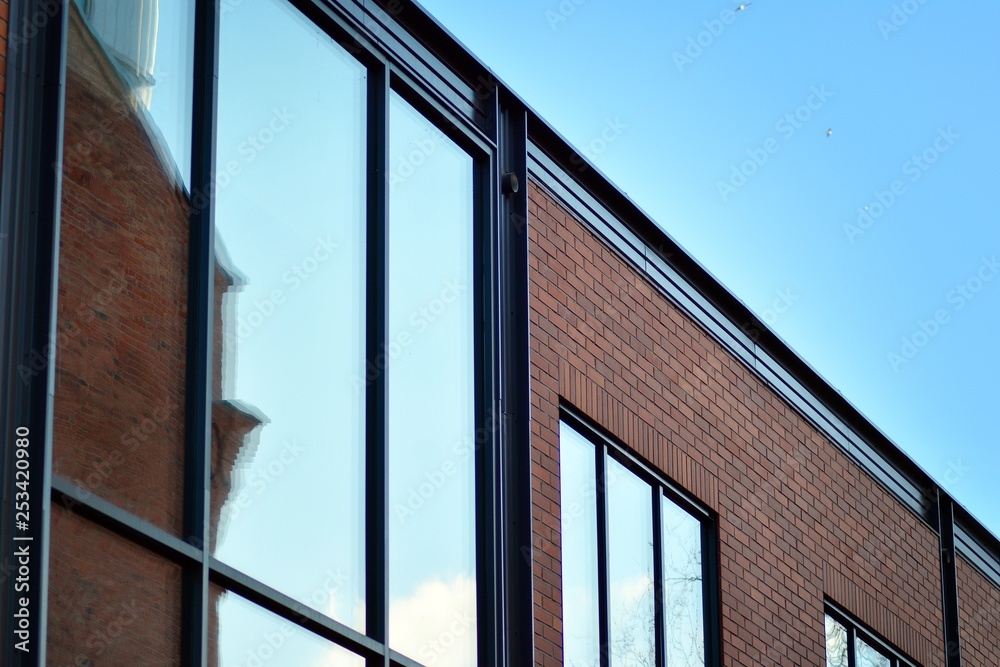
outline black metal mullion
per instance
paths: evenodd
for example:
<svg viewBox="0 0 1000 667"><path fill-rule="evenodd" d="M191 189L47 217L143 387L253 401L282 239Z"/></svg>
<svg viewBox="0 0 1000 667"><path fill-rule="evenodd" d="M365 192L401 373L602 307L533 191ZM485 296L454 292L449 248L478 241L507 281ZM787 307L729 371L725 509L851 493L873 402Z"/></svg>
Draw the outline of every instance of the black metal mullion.
<svg viewBox="0 0 1000 667"><path fill-rule="evenodd" d="M502 542L501 505L498 494L502 485L499 453L502 431L502 401L499 389L500 375L500 339L497 328L499 256L497 226L493 224L499 207L497 182L498 158L491 153L487 159L473 154L473 235L474 335L474 409L476 430L474 437L475 566L477 621L477 655L479 664L504 665L502 641L505 617L499 611L503 605L502 568L496 557Z"/></svg>
<svg viewBox="0 0 1000 667"><path fill-rule="evenodd" d="M720 575L720 549L717 520L713 519L700 519L702 555L702 579L703 611L705 651L706 665L722 666L722 645L721 634L722 614Z"/></svg>
<svg viewBox="0 0 1000 667"><path fill-rule="evenodd" d="M335 643L353 652L388 665L388 650L382 643L351 628L240 571L214 558L207 559L211 580L228 590L241 596L258 606L295 624L325 639Z"/></svg>
<svg viewBox="0 0 1000 667"><path fill-rule="evenodd" d="M505 620L506 665L527 665L533 660L533 611L531 557L532 536L531 531L530 356L528 286L527 112L511 100L497 99L499 162L499 180L508 172L520 182L517 192L501 192L499 216L500 258L498 287L500 294L500 392L503 409L500 467L501 481L499 490L500 524L502 539L496 559L502 572L504 595L500 614Z"/></svg>
<svg viewBox="0 0 1000 667"><path fill-rule="evenodd" d="M386 65L371 65L368 69L367 108L367 160L366 303L367 309L366 374L367 382L366 403L365 538L366 544L366 633L375 641L388 645L388 454L388 369L378 363L386 348L388 321L388 204L389 96L389 74ZM369 657L369 667L389 667L388 651L381 655Z"/></svg>
<svg viewBox="0 0 1000 667"><path fill-rule="evenodd" d="M600 667L610 667L610 588L608 567L609 563L607 527L607 478L606 473L607 447L603 442L595 446L597 481L596 501L597 505L598 578L600 656Z"/></svg>
<svg viewBox="0 0 1000 667"><path fill-rule="evenodd" d="M167 560L185 567L200 568L206 554L201 549L99 496L69 480L53 474L51 482L51 496L53 504L88 520L134 543Z"/></svg>
<svg viewBox="0 0 1000 667"><path fill-rule="evenodd" d="M954 501L939 488L937 492L937 508L940 543L940 562L943 626L946 654L945 663L946 667L962 667L959 607L959 595L957 577L957 561L955 543Z"/></svg>
<svg viewBox="0 0 1000 667"><path fill-rule="evenodd" d="M655 660L654 664L658 667L666 667L666 635L665 602L666 583L664 579L663 546L664 539L662 510L663 492L659 485L652 484L653 506L653 539L654 561L654 596Z"/></svg>
<svg viewBox="0 0 1000 667"><path fill-rule="evenodd" d="M894 667L905 667L916 664L887 640L877 635L870 629L863 626L846 612L838 607L833 602L828 600L826 604L825 615L831 618L844 628L847 634L848 650L848 667L855 667L857 659L857 644L859 640L890 661Z"/></svg>
<svg viewBox="0 0 1000 667"><path fill-rule="evenodd" d="M390 649L388 652L391 663L391 667L425 667L422 664L410 658L403 655L396 651Z"/></svg>
<svg viewBox="0 0 1000 667"><path fill-rule="evenodd" d="M474 156L490 154L495 146L492 138L461 115L456 115L451 107L441 102L434 96L435 90L427 87L419 80L412 80L402 68L394 67L392 71L392 86L404 99L429 121L434 124L461 148Z"/></svg>
<svg viewBox="0 0 1000 667"><path fill-rule="evenodd" d="M200 561L185 566L182 579L182 661L186 664L206 664L208 656L209 629L209 575L207 555L211 547L210 486L211 478L211 438L214 330L214 283L215 263L214 240L214 173L220 19L219 0L198 0L195 4L192 109L191 211L189 241L187 365L186 369L184 539L203 553Z"/></svg>
<svg viewBox="0 0 1000 667"><path fill-rule="evenodd" d="M26 608L30 633L25 652L14 646L25 638L14 634L14 623L6 623L0 642L0 663L14 667L44 665L46 661L48 571L51 504L52 399L55 379L56 303L58 279L58 251L66 66L67 4L33 0L9 3L4 124L0 190L0 300L0 335L2 339L0 390L0 425L3 445L0 463L3 514L0 520L0 562L5 572L17 572L17 576L4 576L0 586L0 606L9 622ZM17 515L17 493L28 493L28 519ZM28 568L29 589L16 589L21 564ZM28 461L28 478L16 479L18 461ZM17 447L17 438L28 438L23 447ZM26 458L17 458L18 449L28 452Z"/></svg>

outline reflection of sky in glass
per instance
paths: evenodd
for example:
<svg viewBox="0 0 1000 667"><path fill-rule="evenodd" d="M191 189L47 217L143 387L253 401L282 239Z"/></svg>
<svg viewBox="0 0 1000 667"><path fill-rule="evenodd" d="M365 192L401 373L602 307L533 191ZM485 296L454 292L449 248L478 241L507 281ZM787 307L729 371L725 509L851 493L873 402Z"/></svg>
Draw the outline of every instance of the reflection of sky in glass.
<svg viewBox="0 0 1000 667"><path fill-rule="evenodd" d="M703 667L705 663L704 648L703 572L702 559L702 526L699 521L665 497L661 497L663 540L664 611L665 617L667 665L671 667Z"/></svg>
<svg viewBox="0 0 1000 667"><path fill-rule="evenodd" d="M219 618L219 667L249 667L253 665L284 665L300 667L365 667L364 659L332 643L325 640L239 596L212 585L212 599L216 601Z"/></svg>
<svg viewBox="0 0 1000 667"><path fill-rule="evenodd" d="M471 667L475 662L475 558L473 300L473 160L394 93L390 101L389 312L388 384L389 418L389 543L390 645L395 649L426 664L447 667Z"/></svg>
<svg viewBox="0 0 1000 667"><path fill-rule="evenodd" d="M608 577L610 592L609 606L611 659L616 667L653 667L655 663L655 597L653 585L653 518L651 486L608 457L607 462L609 482L607 489L608 525Z"/></svg>
<svg viewBox="0 0 1000 667"><path fill-rule="evenodd" d="M365 72L361 66L281 0L249 0L223 15L220 60L217 177L217 221L220 261L242 277L243 286L224 296L223 398L237 400L266 420L238 457L231 491L223 511L216 557L350 626L364 628L363 481L364 146ZM222 626L239 626L223 607ZM224 640L221 653L228 656L229 646Z"/></svg>
<svg viewBox="0 0 1000 667"><path fill-rule="evenodd" d="M856 641L856 663L857 667L890 667L891 663L890 659L883 655L859 638Z"/></svg>
<svg viewBox="0 0 1000 667"><path fill-rule="evenodd" d="M826 667L848 667L848 641L846 628L831 617L827 615L825 619L826 629Z"/></svg>
<svg viewBox="0 0 1000 667"><path fill-rule="evenodd" d="M176 166L185 184L190 185L193 60L194 0L77 0L90 27L99 37L133 91L135 105L151 123L152 140Z"/></svg>
<svg viewBox="0 0 1000 667"><path fill-rule="evenodd" d="M562 548L563 644L564 664L570 667L594 667L599 664L600 644L598 597L596 470L594 445L588 440L564 423L560 423L561 544Z"/></svg>

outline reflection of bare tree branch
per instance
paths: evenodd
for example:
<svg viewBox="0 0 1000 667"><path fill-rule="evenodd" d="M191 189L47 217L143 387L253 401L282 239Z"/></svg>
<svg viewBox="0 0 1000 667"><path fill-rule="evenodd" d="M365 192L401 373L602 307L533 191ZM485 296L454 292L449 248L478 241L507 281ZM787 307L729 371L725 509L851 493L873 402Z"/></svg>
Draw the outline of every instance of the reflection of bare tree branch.
<svg viewBox="0 0 1000 667"><path fill-rule="evenodd" d="M641 595L637 598L633 607L629 608L626 600L622 600L624 609L617 619L612 619L611 638L611 650L614 665L642 667L653 667L655 663L655 644L654 583L650 581Z"/></svg>
<svg viewBox="0 0 1000 667"><path fill-rule="evenodd" d="M702 566L700 541L674 540L664 556L664 612L665 616L667 663L670 667L704 667L704 637L702 591ZM656 664L655 641L655 619L654 586L651 581L639 597L633 602L627 598L621 601L620 611L611 619L611 651L613 664L628 667L652 667Z"/></svg>
<svg viewBox="0 0 1000 667"><path fill-rule="evenodd" d="M675 547L665 554L664 566L665 580L665 616L667 663L670 667L704 667L704 635L702 593L703 589L702 566L700 542L695 544L687 540L673 540L671 546ZM665 540L672 536L665 536ZM677 553L679 547L682 551Z"/></svg>
<svg viewBox="0 0 1000 667"><path fill-rule="evenodd" d="M826 625L826 663L827 667L848 667L848 638L846 630L843 626L827 616Z"/></svg>

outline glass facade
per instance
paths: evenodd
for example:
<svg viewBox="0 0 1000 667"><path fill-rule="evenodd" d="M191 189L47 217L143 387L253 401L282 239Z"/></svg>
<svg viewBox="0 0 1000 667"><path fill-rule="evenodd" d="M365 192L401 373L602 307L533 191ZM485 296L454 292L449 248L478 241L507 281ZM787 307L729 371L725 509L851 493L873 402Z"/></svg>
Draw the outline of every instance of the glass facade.
<svg viewBox="0 0 1000 667"><path fill-rule="evenodd" d="M397 660L459 667L479 664L480 547L480 462L496 434L476 421L484 365L475 357L485 325L475 317L483 264L476 262L482 175L492 149L455 119L416 110L426 95L329 22L318 23L285 0L246 0L213 15L195 2L79 0L68 5L67 63L53 431L53 473L64 494L53 518L48 652L53 664L188 664L203 645L210 665L278 664L357 665L393 650ZM143 547L75 511L81 503L99 517L114 516L144 538ZM157 629L127 640L119 604L132 605ZM196 59L198 49L217 51L217 84ZM197 41L217 18L219 40ZM108 627L118 634L104 643L87 641Z"/></svg>
<svg viewBox="0 0 1000 667"><path fill-rule="evenodd" d="M367 75L365 67L283 0L248 0L239 9L222 15L216 143L216 357L219 361L212 394L213 499L212 549L215 557L340 622L363 632L365 628L364 488L365 414L364 370L366 306L365 200ZM332 579L336 586L328 591L323 583Z"/></svg>
<svg viewBox="0 0 1000 667"><path fill-rule="evenodd" d="M473 230L473 159L396 93L391 94L389 114L388 335L386 371L388 377L389 529L389 639L391 648L428 664L476 665L475 408Z"/></svg>
<svg viewBox="0 0 1000 667"><path fill-rule="evenodd" d="M707 517L700 519L669 496L663 483L620 460L620 451L600 436L583 434L581 428L560 422L560 463L563 595L563 664L587 666L610 664L616 666L668 664L672 667L704 667L706 663L706 563L703 556Z"/></svg>
<svg viewBox="0 0 1000 667"><path fill-rule="evenodd" d="M218 632L213 634L214 641L210 646L210 663L223 667L243 667L268 664L291 665L312 665L326 667L364 667L365 662L362 657L306 631L300 626L278 616L223 588L213 585L210 590L211 610L216 615Z"/></svg>

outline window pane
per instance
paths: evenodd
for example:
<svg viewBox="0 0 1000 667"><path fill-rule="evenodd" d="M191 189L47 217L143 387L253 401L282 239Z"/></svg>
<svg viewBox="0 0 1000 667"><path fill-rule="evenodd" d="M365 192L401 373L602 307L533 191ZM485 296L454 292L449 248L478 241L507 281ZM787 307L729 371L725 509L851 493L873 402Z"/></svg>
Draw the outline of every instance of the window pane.
<svg viewBox="0 0 1000 667"><path fill-rule="evenodd" d="M593 667L599 664L600 648L598 576L598 557L595 448L593 444L567 425L560 423L560 465L561 511L563 640L564 664L571 667Z"/></svg>
<svg viewBox="0 0 1000 667"><path fill-rule="evenodd" d="M93 0L69 3L59 261L56 375L53 434L53 472L177 535L182 530L183 461L190 196L188 189L193 39L193 0L158 3L154 0ZM31 360L31 373L44 373L53 351L47 350Z"/></svg>
<svg viewBox="0 0 1000 667"><path fill-rule="evenodd" d="M703 595L702 534L702 523L664 496L661 500L665 621L667 665L671 667L703 667L705 663L705 641Z"/></svg>
<svg viewBox="0 0 1000 667"><path fill-rule="evenodd" d="M891 667L891 662L889 658L883 655L865 642L861 638L856 638L856 667Z"/></svg>
<svg viewBox="0 0 1000 667"><path fill-rule="evenodd" d="M181 567L76 515L53 502L52 513L48 600L47 665L140 665L152 667L171 667L180 664L181 640Z"/></svg>
<svg viewBox="0 0 1000 667"><path fill-rule="evenodd" d="M383 355L388 366L389 530L390 646L426 664L469 666L476 664L475 477L474 371L473 268L473 159L394 93L390 103L390 158L388 346Z"/></svg>
<svg viewBox="0 0 1000 667"><path fill-rule="evenodd" d="M848 667L848 652L849 648L847 631L845 627L828 615L825 617L826 631L826 663L827 667Z"/></svg>
<svg viewBox="0 0 1000 667"><path fill-rule="evenodd" d="M90 73L114 79L124 94L124 100L144 126L146 139L156 152L165 171L176 177L190 190L194 0L77 0L78 10L86 27L90 49L102 62L101 69Z"/></svg>
<svg viewBox="0 0 1000 667"><path fill-rule="evenodd" d="M365 151L365 68L283 0L246 0L235 10L222 14L217 151L216 374L213 389L212 547L216 557L350 627L364 630L364 495Z"/></svg>
<svg viewBox="0 0 1000 667"><path fill-rule="evenodd" d="M655 664L655 610L652 497L651 487L614 460L607 458L608 560L610 639L611 663L617 667L637 667Z"/></svg>
<svg viewBox="0 0 1000 667"><path fill-rule="evenodd" d="M365 662L363 658L298 626L264 609L233 593L213 584L210 588L210 615L209 664L221 667L244 667L254 665L300 665L318 667L364 667Z"/></svg>

